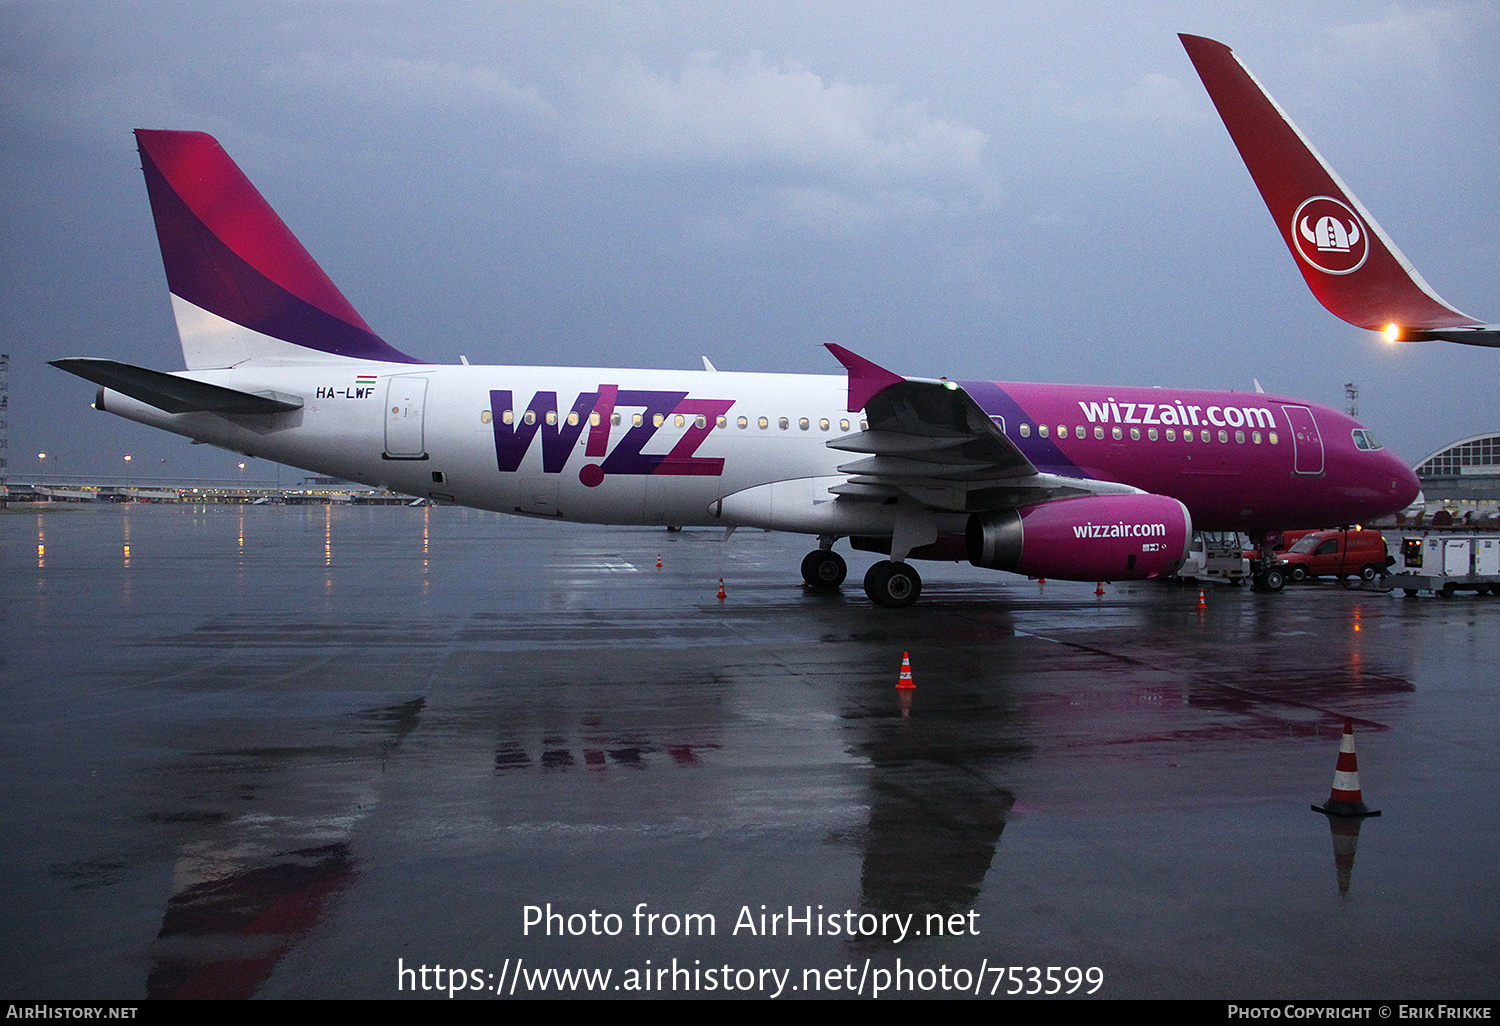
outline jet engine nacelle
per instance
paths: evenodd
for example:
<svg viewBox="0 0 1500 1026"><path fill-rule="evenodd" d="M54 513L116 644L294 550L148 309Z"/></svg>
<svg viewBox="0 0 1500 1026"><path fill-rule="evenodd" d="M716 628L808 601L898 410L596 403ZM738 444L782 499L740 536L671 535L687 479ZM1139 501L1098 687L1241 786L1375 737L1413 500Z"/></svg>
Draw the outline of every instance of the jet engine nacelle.
<svg viewBox="0 0 1500 1026"><path fill-rule="evenodd" d="M969 561L975 566L1063 580L1110 581L1153 578L1175 572L1185 560L1193 528L1187 508L1175 498L1153 494L1125 494L1088 496L1041 503L1008 511L971 515L966 528L966 545Z"/></svg>

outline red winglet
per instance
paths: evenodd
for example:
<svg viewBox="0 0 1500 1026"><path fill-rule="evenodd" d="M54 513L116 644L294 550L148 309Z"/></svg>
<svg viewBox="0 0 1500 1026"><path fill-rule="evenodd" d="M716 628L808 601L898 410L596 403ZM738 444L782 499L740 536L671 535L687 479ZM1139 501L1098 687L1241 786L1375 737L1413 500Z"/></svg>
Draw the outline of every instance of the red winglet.
<svg viewBox="0 0 1500 1026"><path fill-rule="evenodd" d="M1179 34L1181 40L1313 294L1331 313L1357 326L1380 331L1393 322L1403 327L1436 328L1481 325L1480 321L1458 311L1437 296L1308 141L1226 45L1203 37Z"/></svg>
<svg viewBox="0 0 1500 1026"><path fill-rule="evenodd" d="M904 382L906 379L836 344L825 343L825 347L844 365L848 372L848 412L858 412L877 394L892 385Z"/></svg>

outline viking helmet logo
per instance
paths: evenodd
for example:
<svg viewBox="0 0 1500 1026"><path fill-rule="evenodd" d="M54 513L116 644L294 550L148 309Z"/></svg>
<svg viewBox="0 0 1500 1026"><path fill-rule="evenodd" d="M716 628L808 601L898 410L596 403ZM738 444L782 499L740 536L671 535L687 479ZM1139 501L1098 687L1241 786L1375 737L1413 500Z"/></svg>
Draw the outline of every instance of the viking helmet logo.
<svg viewBox="0 0 1500 1026"><path fill-rule="evenodd" d="M1368 232L1358 214L1342 201L1326 196L1308 198L1297 209L1292 220L1292 240L1294 250L1304 261L1323 272L1338 275L1351 273L1363 265L1369 252Z"/></svg>

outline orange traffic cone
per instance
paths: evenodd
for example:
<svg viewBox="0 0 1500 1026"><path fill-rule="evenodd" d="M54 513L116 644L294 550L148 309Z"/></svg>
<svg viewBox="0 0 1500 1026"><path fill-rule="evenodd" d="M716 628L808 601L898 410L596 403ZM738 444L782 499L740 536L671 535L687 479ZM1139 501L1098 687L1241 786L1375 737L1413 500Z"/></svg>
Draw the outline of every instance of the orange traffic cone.
<svg viewBox="0 0 1500 1026"><path fill-rule="evenodd" d="M662 568L663 565L660 552L658 554L656 564L656 568Z"/></svg>
<svg viewBox="0 0 1500 1026"><path fill-rule="evenodd" d="M1352 718L1346 718L1330 798L1323 806L1311 805L1312 810L1334 815L1352 817L1377 816L1382 813L1370 809L1363 803L1359 780L1352 724Z"/></svg>
<svg viewBox="0 0 1500 1026"><path fill-rule="evenodd" d="M1095 595L1098 596L1103 596L1105 593L1104 584L1102 581L1097 584Z"/></svg>
<svg viewBox="0 0 1500 1026"><path fill-rule="evenodd" d="M1200 586L1200 593L1198 598L1197 609L1200 610L1206 610L1207 607L1206 602L1204 588Z"/></svg>
<svg viewBox="0 0 1500 1026"><path fill-rule="evenodd" d="M897 688L898 689L915 689L913 681L909 657L909 653L904 652Z"/></svg>
<svg viewBox="0 0 1500 1026"><path fill-rule="evenodd" d="M1044 577L1040 577L1036 580L1039 585L1043 585L1046 583L1046 579Z"/></svg>
<svg viewBox="0 0 1500 1026"><path fill-rule="evenodd" d="M724 585L724 581L722 577L719 580L719 585L717 595L716 597L720 600L725 600L727 596Z"/></svg>

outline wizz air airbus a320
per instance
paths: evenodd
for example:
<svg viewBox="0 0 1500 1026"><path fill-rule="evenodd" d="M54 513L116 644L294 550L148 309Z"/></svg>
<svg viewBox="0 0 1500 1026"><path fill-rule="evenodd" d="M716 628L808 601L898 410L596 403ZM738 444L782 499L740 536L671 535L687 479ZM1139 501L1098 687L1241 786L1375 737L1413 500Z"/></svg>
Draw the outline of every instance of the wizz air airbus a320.
<svg viewBox="0 0 1500 1026"><path fill-rule="evenodd" d="M1414 474L1358 422L1331 408L1269 394L1134 387L1020 384L903 377L836 345L827 346L847 371L839 376L590 368L434 365L409 356L375 334L212 137L199 132L138 130L136 135L187 370L165 373L102 359L60 359L54 364L100 385L96 408L236 452L436 500L509 513L606 524L754 527L814 535L820 544L802 562L802 575L810 589L837 590L847 573L834 542L888 555L868 568L863 587L876 604L897 607L914 603L922 585L910 559L967 559L976 566L1054 579L1118 581L1166 576L1180 567L1193 530L1240 530L1262 540L1274 530L1361 522L1407 506L1419 491Z"/></svg>

